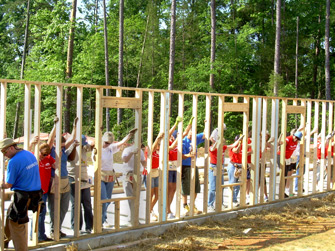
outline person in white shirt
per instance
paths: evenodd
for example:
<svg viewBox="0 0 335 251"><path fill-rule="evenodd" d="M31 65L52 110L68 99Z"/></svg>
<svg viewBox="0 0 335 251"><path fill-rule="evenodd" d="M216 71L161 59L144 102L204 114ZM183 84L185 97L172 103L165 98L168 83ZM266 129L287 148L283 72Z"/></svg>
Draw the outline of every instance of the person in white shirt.
<svg viewBox="0 0 335 251"><path fill-rule="evenodd" d="M105 132L102 138L103 143L102 147L101 158L101 200L111 199L114 185L116 177L115 172L113 166L113 155L119 151L121 147L131 139L134 135L137 130L137 128L130 130L128 135L119 142L114 143L114 136L112 132ZM102 223L107 222L107 209L110 203L103 203L102 208ZM98 150L94 149L92 158L94 162L95 160L97 151Z"/></svg>
<svg viewBox="0 0 335 251"><path fill-rule="evenodd" d="M131 197L134 195L133 190L133 184L134 176L133 178L135 167L135 163L134 158L135 154L141 153L140 154L140 162L143 167L147 165L143 150L138 148L134 146L134 144L124 149L122 153L123 167L123 174L125 178L123 182L123 188L125 193L127 197ZM134 210L134 200L132 199L128 201L130 212L130 219L132 219L132 210Z"/></svg>

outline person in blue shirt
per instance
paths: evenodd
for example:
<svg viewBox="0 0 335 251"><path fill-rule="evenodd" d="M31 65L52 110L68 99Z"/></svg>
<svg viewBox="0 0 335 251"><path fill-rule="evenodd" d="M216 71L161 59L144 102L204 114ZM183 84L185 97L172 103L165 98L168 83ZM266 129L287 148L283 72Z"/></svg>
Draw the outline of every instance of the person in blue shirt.
<svg viewBox="0 0 335 251"><path fill-rule="evenodd" d="M182 175L181 179L182 185L182 195L184 211L183 212L185 216L189 215L190 208L187 202L187 196L190 195L191 177L191 163L194 158L195 162L197 149L193 149L192 144L192 130L190 130L183 140L182 147ZM199 172L196 166L195 175L195 192L194 201L196 198L198 193L200 193L200 185ZM204 133L200 133L196 135L196 145L203 143L205 139ZM200 213L194 204L194 210L195 214ZM192 121L194 117L192 117L191 120Z"/></svg>
<svg viewBox="0 0 335 251"><path fill-rule="evenodd" d="M79 118L75 118L73 125L73 129L70 136L67 140L62 136L61 152L60 161L61 161L60 180L60 213L59 217L60 223L59 227L61 231L61 228L62 224L69 207L70 195L70 187L68 175L67 164L68 157L74 148L80 144L75 140L76 136L76 125ZM53 185L51 183L51 187L48 196L48 208L50 213L51 225L50 234L51 238L54 238L54 203L55 197ZM56 159L56 155L54 143L56 132L56 124L58 120L57 116L54 120L54 126L50 134L47 142L51 149L51 156ZM66 234L60 231L58 236L61 238L66 237ZM52 169L52 177L56 176L55 175L55 171L56 170Z"/></svg>
<svg viewBox="0 0 335 251"><path fill-rule="evenodd" d="M14 199L7 211L7 215L4 232L5 234L5 247L8 246L8 241L13 240L15 250L25 251L28 250L28 233L27 235L28 228L27 223L29 220L27 210L37 211L43 193L41 189L41 185L38 162L35 157L31 152L18 148L17 143L13 141L13 139L7 138L0 141L0 150L4 156L10 159L8 163L6 180L5 184L0 181L2 190L10 188L14 193Z"/></svg>

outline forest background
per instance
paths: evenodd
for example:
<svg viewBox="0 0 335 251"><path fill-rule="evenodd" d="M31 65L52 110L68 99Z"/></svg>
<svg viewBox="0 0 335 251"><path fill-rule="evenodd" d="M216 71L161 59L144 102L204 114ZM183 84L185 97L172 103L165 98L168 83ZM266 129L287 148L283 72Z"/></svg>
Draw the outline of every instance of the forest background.
<svg viewBox="0 0 335 251"><path fill-rule="evenodd" d="M326 96L325 51L326 4L329 0L281 0L280 55L279 75L274 73L274 64L276 29L276 0L218 0L214 1L202 0L109 0L83 0L76 8L77 15L74 22L71 22L71 12L77 0L0 0L0 79L20 79L36 81L106 85L107 79L110 85L118 86L163 89L169 89L169 63L171 59L170 47L171 3L176 2L174 70L172 81L174 90L183 90L201 92L273 96L274 82L278 83L278 96L320 99L330 99ZM24 89L22 85L10 84L7 91L7 135L15 137L23 135L23 111ZM51 131L55 108L55 87L45 85L42 89L41 132ZM108 126L119 136L134 124L132 111L124 110L120 118L116 109L111 109ZM95 91L85 89L84 100L83 133L94 135L94 110ZM330 76L334 75L334 37L335 31L334 18L335 2L330 4L329 46L330 57ZM69 112L65 121L64 130L69 131L70 122L75 116L75 103L67 102L67 98L75 99L75 89L66 88L64 110ZM211 60L211 2L215 2L215 61ZM225 123L235 130L229 131L231 138L238 130L241 116L229 113L225 118ZM120 49L120 3L124 4L123 23L123 43ZM70 75L68 70L69 42L71 35L73 39ZM107 62L108 67L106 76L105 53L105 42L108 50ZM172 109L171 124L177 115L177 109ZM198 131L203 130L203 121L198 120ZM185 118L191 117L191 109L185 111ZM155 131L159 130L159 121L155 121ZM214 82L210 85L210 75L214 76ZM329 94L331 99L334 94L334 87ZM104 13L106 13L106 27L104 28ZM193 101L186 98L185 105ZM199 114L204 113L204 109L199 108ZM120 78L120 64L122 64L122 74ZM334 82L331 78L330 87ZM134 95L130 92L124 95Z"/></svg>

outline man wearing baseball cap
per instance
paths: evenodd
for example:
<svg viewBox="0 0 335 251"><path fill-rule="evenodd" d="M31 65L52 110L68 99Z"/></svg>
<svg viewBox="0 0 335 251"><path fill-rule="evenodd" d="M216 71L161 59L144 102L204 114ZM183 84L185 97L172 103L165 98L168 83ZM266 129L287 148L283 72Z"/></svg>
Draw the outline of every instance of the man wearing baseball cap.
<svg viewBox="0 0 335 251"><path fill-rule="evenodd" d="M31 152L18 148L16 142L9 138L7 138L0 141L0 150L4 156L10 159L8 163L7 169L6 182L1 184L1 188L4 189L10 188L14 193L14 197L13 201L7 210L7 214L5 226L5 246L7 246L9 241L13 240L15 250L28 250L27 222L29 221L27 210L32 210L33 212L37 211L39 202L41 201L42 195L41 184L38 163L35 157Z"/></svg>

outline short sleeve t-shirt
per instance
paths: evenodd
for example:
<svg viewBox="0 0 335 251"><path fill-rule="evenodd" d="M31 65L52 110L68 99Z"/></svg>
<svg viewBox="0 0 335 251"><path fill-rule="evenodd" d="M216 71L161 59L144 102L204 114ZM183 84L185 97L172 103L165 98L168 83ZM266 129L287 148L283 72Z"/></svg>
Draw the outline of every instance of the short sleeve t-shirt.
<svg viewBox="0 0 335 251"><path fill-rule="evenodd" d="M317 145L317 159L320 160L321 158L321 142L322 141L318 140ZM325 150L325 158L327 158L328 154L328 146L330 145L326 144L325 148L324 152ZM334 151L334 147L331 147L331 156L333 156Z"/></svg>
<svg viewBox="0 0 335 251"><path fill-rule="evenodd" d="M291 135L286 138L286 147L285 158L288 159L289 159L295 150L297 146L298 142L298 141L293 142L293 136Z"/></svg>
<svg viewBox="0 0 335 251"><path fill-rule="evenodd" d="M132 154L131 158L130 159L127 163L123 162L124 172L134 171L134 154L131 153L135 150L135 145L128 147L123 150L122 154L122 158L127 157L131 154ZM143 150L139 151L141 155L141 161L145 161L145 158Z"/></svg>
<svg viewBox="0 0 335 251"><path fill-rule="evenodd" d="M176 146L175 148L169 151L169 161L176 161L178 156L178 150ZM169 146L171 146L173 142L171 141L169 141Z"/></svg>
<svg viewBox="0 0 335 251"><path fill-rule="evenodd" d="M159 168L159 153L156 151L152 153L152 169L155 169Z"/></svg>
<svg viewBox="0 0 335 251"><path fill-rule="evenodd" d="M117 146L117 144L110 144L108 147L104 148L102 148L101 161L101 170L104 171L113 171L113 155L119 151L119 149Z"/></svg>
<svg viewBox="0 0 335 251"><path fill-rule="evenodd" d="M55 159L49 155L40 160L39 165L39 170L41 183L41 187L43 191L44 194L48 192L50 183L52 166L55 162Z"/></svg>
<svg viewBox="0 0 335 251"><path fill-rule="evenodd" d="M182 153L183 155L188 154L192 151L192 143L190 139L189 140L187 136L183 138L183 146ZM202 133L200 133L196 135L196 145L198 145L204 142L203 136L204 134ZM187 158L182 160L182 165L187 166L191 166L191 158Z"/></svg>
<svg viewBox="0 0 335 251"><path fill-rule="evenodd" d="M241 164L242 162L242 151L241 149L239 153L234 153L232 150L233 148L229 150L229 157L231 162Z"/></svg>
<svg viewBox="0 0 335 251"><path fill-rule="evenodd" d="M68 175L67 167L67 163L68 155L66 154L65 147L62 147L61 150L61 177L67 177ZM56 154L55 147L52 147L51 152L51 157L56 158ZM51 172L52 177L56 176L55 175L55 171L53 168Z"/></svg>
<svg viewBox="0 0 335 251"><path fill-rule="evenodd" d="M290 159L297 146L298 142L298 141L293 142L293 137L292 135L287 137L286 138L286 144L285 159ZM277 154L280 155L280 151L278 151Z"/></svg>
<svg viewBox="0 0 335 251"><path fill-rule="evenodd" d="M7 173L6 182L12 185L11 190L33 191L37 191L41 189L41 184L39 170L38 163L35 157L31 152L24 150L18 152L9 160L7 168Z"/></svg>
<svg viewBox="0 0 335 251"><path fill-rule="evenodd" d="M217 163L217 148L215 148L212 152L209 148L210 163L216 165ZM223 162L222 162L224 165L224 152L226 151L227 147L227 145L224 145L223 148L223 152L222 156Z"/></svg>

